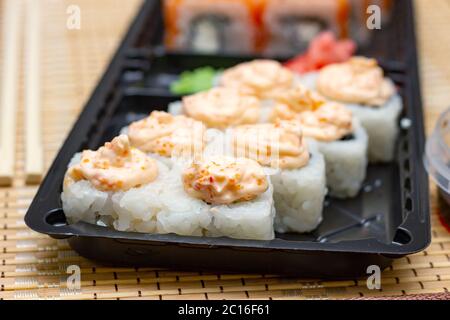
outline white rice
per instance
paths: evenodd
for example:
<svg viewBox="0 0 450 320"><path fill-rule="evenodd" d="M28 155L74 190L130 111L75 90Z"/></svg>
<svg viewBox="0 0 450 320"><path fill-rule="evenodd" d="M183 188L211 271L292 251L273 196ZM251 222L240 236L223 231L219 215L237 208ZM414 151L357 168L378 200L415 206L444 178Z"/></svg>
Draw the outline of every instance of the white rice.
<svg viewBox="0 0 450 320"><path fill-rule="evenodd" d="M89 181L81 180L68 186L61 195L62 204L67 220L72 223L81 220L91 223L95 223L97 216L101 212L108 214L112 213L111 209L112 205L111 195L108 193L96 190Z"/></svg>
<svg viewBox="0 0 450 320"><path fill-rule="evenodd" d="M175 116L178 115L183 115L183 106L182 101L174 101L176 102L171 102L168 106L168 113L169 113Z"/></svg>
<svg viewBox="0 0 450 320"><path fill-rule="evenodd" d="M312 90L316 91L317 87L316 84L319 74L318 72L310 72L300 75L296 75L296 78L295 76L294 81L299 83L311 90Z"/></svg>
<svg viewBox="0 0 450 320"><path fill-rule="evenodd" d="M358 118L361 124L365 129L368 135L369 141L368 154L370 163L385 162L389 162L393 160L397 138L399 132L398 123L398 119L403 108L403 104L401 96L396 93L384 106L378 107L373 107L357 104L345 104L353 113L356 118ZM298 81L310 89L315 90L318 73L313 72L301 76Z"/></svg>
<svg viewBox="0 0 450 320"><path fill-rule="evenodd" d="M224 71L218 71L214 77L212 82L212 86L215 87L220 87L221 85L220 86L222 76Z"/></svg>
<svg viewBox="0 0 450 320"><path fill-rule="evenodd" d="M318 152L317 146L314 141L309 141L308 144L311 156L310 160L307 166L303 168L291 170L280 170L277 174L270 176L274 187L274 196L276 211L275 227L276 231L281 233L290 232L308 232L316 229L322 220L323 203L326 192L325 162L322 154Z"/></svg>
<svg viewBox="0 0 450 320"><path fill-rule="evenodd" d="M209 205L202 201L191 197L186 194L183 187L181 176L181 170L176 164L170 172L165 180L164 186L159 197L162 204L162 209L157 215L157 228L156 232L161 234L172 233L184 235L202 236L211 223L211 215L209 211Z"/></svg>
<svg viewBox="0 0 450 320"><path fill-rule="evenodd" d="M391 162L394 158L395 148L397 139L399 132L398 119L403 108L402 98L396 93L384 106L376 108L352 104L347 105L352 111L355 116L359 119L362 125L366 129L369 139L369 147L368 152L370 162L374 163L379 162Z"/></svg>
<svg viewBox="0 0 450 320"><path fill-rule="evenodd" d="M212 218L212 222L205 235L216 237L225 236L233 238L247 239L270 240L274 238L274 223L275 211L273 199L273 187L270 185L266 192L255 199L251 201L236 203L228 205L212 206L210 210Z"/></svg>
<svg viewBox="0 0 450 320"><path fill-rule="evenodd" d="M367 133L355 117L353 123L354 129L353 134L354 138L351 140L342 140L330 142L318 142L319 151L324 155L326 164L326 177L330 195L340 198L347 198L356 196L361 188L363 182L366 176L368 140Z"/></svg>

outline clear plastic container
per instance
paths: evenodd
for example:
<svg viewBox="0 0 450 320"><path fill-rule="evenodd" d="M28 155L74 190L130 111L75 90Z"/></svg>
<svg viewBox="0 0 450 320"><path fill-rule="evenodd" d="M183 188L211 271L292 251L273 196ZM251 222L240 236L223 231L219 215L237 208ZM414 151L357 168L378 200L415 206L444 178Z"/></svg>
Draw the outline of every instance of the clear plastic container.
<svg viewBox="0 0 450 320"><path fill-rule="evenodd" d="M429 174L438 186L443 197L450 206L450 107L440 116L432 134L427 140L426 145L424 159L425 167Z"/></svg>

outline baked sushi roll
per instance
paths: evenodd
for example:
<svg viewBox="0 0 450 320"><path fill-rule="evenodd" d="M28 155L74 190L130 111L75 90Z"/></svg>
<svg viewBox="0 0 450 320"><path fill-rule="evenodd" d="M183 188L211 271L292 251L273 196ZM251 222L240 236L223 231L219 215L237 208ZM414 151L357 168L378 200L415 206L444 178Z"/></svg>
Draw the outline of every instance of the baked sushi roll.
<svg viewBox="0 0 450 320"><path fill-rule="evenodd" d="M326 98L335 101L345 104L359 120L369 136L369 148L368 152L370 162L389 162L393 160L397 138L399 133L398 120L403 108L402 98L397 92L394 84L389 78L385 77L382 69L378 65L376 60L362 57L355 57L344 63L330 65L324 68L315 76L316 80L312 80L310 86L315 86L318 92Z"/></svg>
<svg viewBox="0 0 450 320"><path fill-rule="evenodd" d="M124 128L121 132L128 135L131 146L136 148L161 161L171 168L173 161L185 159L189 161L201 155L207 141L206 128L203 123L194 119L181 115L174 115L161 111L153 111L149 116L141 120L133 122L128 126Z"/></svg>
<svg viewBox="0 0 450 320"><path fill-rule="evenodd" d="M307 144L302 134L302 130L297 122L285 121L279 121L273 124L269 123L263 124L241 126L230 130L230 136L231 152L236 156L243 156L258 161L270 173L270 178L273 185L276 212L275 225L276 231L281 233L290 232L304 233L316 229L322 220L323 201L326 194L325 167L324 158L313 141Z"/></svg>
<svg viewBox="0 0 450 320"><path fill-rule="evenodd" d="M255 0L164 0L166 47L170 50L183 50L207 53L252 53L255 49L258 42L257 29L257 16L259 5L259 1Z"/></svg>
<svg viewBox="0 0 450 320"><path fill-rule="evenodd" d="M326 101L308 90L301 88L296 90L292 90L290 94L286 93L287 98L286 104L277 102L272 111L272 120L284 119L298 122L301 126L305 137L315 140L319 150L324 156L326 164L326 180L330 195L340 198L350 198L356 196L360 190L366 175L368 138L364 129L356 118L352 116L352 112L342 104ZM300 94L297 98L295 94Z"/></svg>
<svg viewBox="0 0 450 320"><path fill-rule="evenodd" d="M211 218L211 222L205 230L205 236L219 237L223 236L242 239L270 240L274 238L274 225L275 209L273 203L273 190L269 179L261 166L255 161L250 159L221 156L216 156L193 163L182 171L182 180L185 192L193 198L199 199L208 205Z"/></svg>
<svg viewBox="0 0 450 320"><path fill-rule="evenodd" d="M121 231L131 231L152 232L156 231L156 214L160 209L160 202L157 197L163 185L163 181L169 170L165 165L150 157L138 149L132 148L126 135L121 135L108 142L96 151L87 150L75 155L68 167L65 177L61 197L63 209L68 221L73 223L81 220L87 222L110 226Z"/></svg>
<svg viewBox="0 0 450 320"><path fill-rule="evenodd" d="M326 30L330 30L339 37L347 37L347 33L349 13L349 1L345 0L323 0L319 1L297 0L267 0L263 10L262 18L268 38L265 53L272 55L280 55L297 54L307 49L310 42L321 32Z"/></svg>
<svg viewBox="0 0 450 320"><path fill-rule="evenodd" d="M255 97L243 91L233 88L216 87L209 90L192 95L183 97L182 102L174 102L169 105L169 112L172 114L182 114L203 123L209 128L213 128L221 130L238 125L258 123L261 119L263 111L261 102Z"/></svg>

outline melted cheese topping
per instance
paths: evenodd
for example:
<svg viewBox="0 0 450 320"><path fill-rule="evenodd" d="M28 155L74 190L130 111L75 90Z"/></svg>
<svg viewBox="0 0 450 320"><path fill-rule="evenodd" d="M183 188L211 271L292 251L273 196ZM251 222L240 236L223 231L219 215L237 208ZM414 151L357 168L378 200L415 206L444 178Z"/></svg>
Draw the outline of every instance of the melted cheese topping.
<svg viewBox="0 0 450 320"><path fill-rule="evenodd" d="M174 116L165 112L153 111L150 116L142 120L132 123L129 127L128 135L133 146L145 152L158 154L165 157L178 156L182 154L186 155L190 154L195 156L199 154L203 151L205 142L205 126L200 122L182 115Z"/></svg>
<svg viewBox="0 0 450 320"><path fill-rule="evenodd" d="M311 90L300 84L296 84L290 88L275 91L273 97L274 100L279 103L288 106L292 111L297 112L301 112L309 110L315 110L319 107L324 103L325 103L325 99L316 92Z"/></svg>
<svg viewBox="0 0 450 320"><path fill-rule="evenodd" d="M330 65L324 68L320 72L317 84L318 91L323 95L330 99L347 103L354 103L377 107L383 106L395 93L395 88L391 80L384 78L383 70L378 65L376 60L362 57L354 57L347 62Z"/></svg>
<svg viewBox="0 0 450 320"><path fill-rule="evenodd" d="M270 121L285 120L296 121L301 125L304 135L321 141L335 141L340 139L349 134L353 131L352 122L352 111L342 104L327 101L319 95L312 91L301 86L297 86L290 90L282 97L278 98L271 112L270 117Z"/></svg>
<svg viewBox="0 0 450 320"><path fill-rule="evenodd" d="M348 135L353 131L352 118L352 114L350 110L343 105L336 103L329 102L324 104L315 111L306 111L299 114L298 118L302 126L305 136L313 138L322 141L327 141L327 142L339 140Z"/></svg>
<svg viewBox="0 0 450 320"><path fill-rule="evenodd" d="M251 158L265 166L270 166L274 168L289 169L295 169L303 167L307 165L309 161L309 151L302 134L302 130L298 122L294 121L278 121L275 123L240 126L233 130L232 146L235 156Z"/></svg>
<svg viewBox="0 0 450 320"><path fill-rule="evenodd" d="M183 98L183 109L185 114L197 120L204 122L208 127L213 128L224 129L231 126L256 123L259 119L260 115L260 103L258 99L233 88L213 88L213 89Z"/></svg>
<svg viewBox="0 0 450 320"><path fill-rule="evenodd" d="M88 150L83 151L80 163L69 168L66 177L65 183L70 183L81 180L87 180L91 182L96 189L104 191L125 191L129 189L147 184L155 180L158 175L158 169L156 161L141 151L131 147L127 135L120 135L104 145L96 151Z"/></svg>
<svg viewBox="0 0 450 320"><path fill-rule="evenodd" d="M280 89L287 89L291 87L293 83L294 77L293 73L288 69L282 66L279 62L271 60L255 60L250 62L240 64L225 71L221 78L220 84L225 87L234 88L248 94L253 95L261 99L269 99L273 97L274 92Z"/></svg>
<svg viewBox="0 0 450 320"><path fill-rule="evenodd" d="M229 204L240 201L248 201L253 199L267 190L268 186L268 182L262 167L257 162L244 158L219 157L193 164L183 172L183 182L185 191L191 196L205 201L212 204Z"/></svg>

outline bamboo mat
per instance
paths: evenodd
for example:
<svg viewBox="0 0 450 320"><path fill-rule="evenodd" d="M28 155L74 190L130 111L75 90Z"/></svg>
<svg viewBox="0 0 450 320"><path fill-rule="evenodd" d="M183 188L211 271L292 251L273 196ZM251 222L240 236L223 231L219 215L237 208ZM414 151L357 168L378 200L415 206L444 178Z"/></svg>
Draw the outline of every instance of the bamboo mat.
<svg viewBox="0 0 450 320"><path fill-rule="evenodd" d="M241 275L187 272L146 268L138 269L105 267L80 257L63 241L58 241L32 231L24 225L23 217L38 187L25 185L24 164L24 75L25 69L22 62L19 69L16 142L16 161L13 186L0 189L0 299L257 299L330 299L393 296L407 298L426 298L435 293L438 299L449 298L450 280L450 235L439 222L436 213L438 209L436 191L432 185L432 225L433 243L423 252L397 260L382 275L382 290L367 290L365 279L350 279L346 281L322 281L317 279L284 278L279 276L251 274ZM141 0L120 1L116 0L88 0L64 1L40 0L42 18L41 32L40 77L45 167L48 168L60 145L103 71L135 12ZM415 0L418 18L423 90L425 101L427 130L430 131L438 115L450 102L450 67L447 56L450 51L448 32L450 13L450 0L435 0L432 7L424 0ZM75 264L81 268L81 290L72 292L66 288L66 267ZM77 4L81 10L81 30L70 30L66 28L67 9L70 4ZM22 0L0 0L0 23L2 22L3 10L6 1L20 1L24 6L29 5ZM23 31L18 40L23 47ZM4 48L0 48L0 60Z"/></svg>

